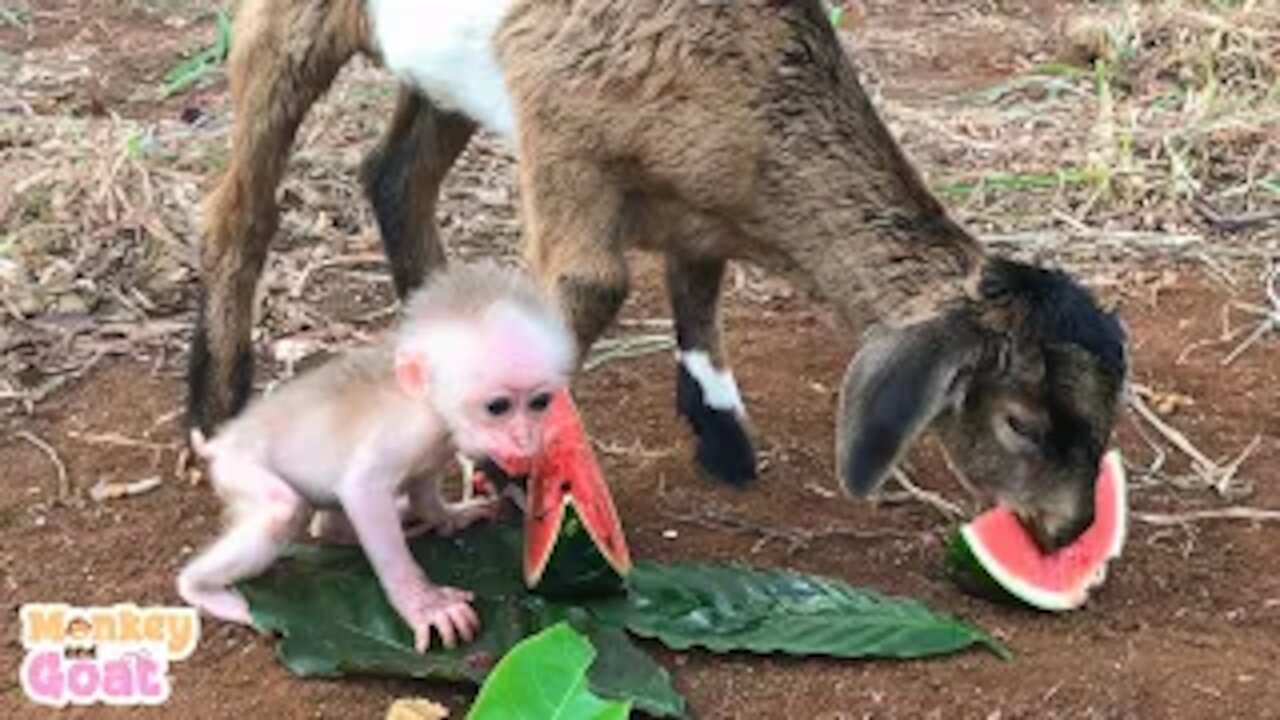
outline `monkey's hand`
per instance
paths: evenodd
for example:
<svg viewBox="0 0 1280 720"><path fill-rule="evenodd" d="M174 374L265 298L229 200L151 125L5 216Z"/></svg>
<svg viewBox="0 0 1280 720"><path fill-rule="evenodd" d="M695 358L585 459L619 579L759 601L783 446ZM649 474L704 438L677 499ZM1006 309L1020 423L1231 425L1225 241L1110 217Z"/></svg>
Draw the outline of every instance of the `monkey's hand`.
<svg viewBox="0 0 1280 720"><path fill-rule="evenodd" d="M392 605L413 632L415 650L421 653L430 648L432 628L438 633L445 648L454 648L460 639L463 643L471 643L480 627L479 618L470 604L474 597L471 592L452 587L434 585L424 579L399 582L386 589Z"/></svg>

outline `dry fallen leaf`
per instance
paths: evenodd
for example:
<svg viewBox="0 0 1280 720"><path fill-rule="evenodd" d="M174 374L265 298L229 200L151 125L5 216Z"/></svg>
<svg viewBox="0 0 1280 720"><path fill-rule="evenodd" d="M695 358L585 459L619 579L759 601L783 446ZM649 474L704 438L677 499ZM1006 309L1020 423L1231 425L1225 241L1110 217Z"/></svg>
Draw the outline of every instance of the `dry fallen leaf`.
<svg viewBox="0 0 1280 720"><path fill-rule="evenodd" d="M422 698L399 698L392 702L386 716L386 720L443 720L449 716L449 712L447 708L430 700Z"/></svg>

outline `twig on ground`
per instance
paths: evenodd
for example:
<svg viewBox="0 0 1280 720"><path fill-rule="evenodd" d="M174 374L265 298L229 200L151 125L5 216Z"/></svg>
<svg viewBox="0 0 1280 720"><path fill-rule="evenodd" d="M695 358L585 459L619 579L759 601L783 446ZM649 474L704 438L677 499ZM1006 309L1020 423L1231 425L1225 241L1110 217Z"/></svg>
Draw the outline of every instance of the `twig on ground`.
<svg viewBox="0 0 1280 720"><path fill-rule="evenodd" d="M349 267L370 264L386 263L384 254L368 253L363 254L346 255L328 258L308 263L297 276L289 291L289 298L295 300L302 297L311 277L316 273L326 269L337 267Z"/></svg>
<svg viewBox="0 0 1280 720"><path fill-rule="evenodd" d="M665 450L655 450L645 447L638 439L627 445L622 445L618 443L609 443L593 438L592 443L602 455L635 458L648 461L666 458L674 455L675 450L671 449Z"/></svg>
<svg viewBox="0 0 1280 720"><path fill-rule="evenodd" d="M104 350L98 350L86 361L80 365L59 373L28 393L21 399L27 414L33 414L35 406L69 383L77 380L90 371L108 353Z"/></svg>
<svg viewBox="0 0 1280 720"><path fill-rule="evenodd" d="M959 518L966 517L968 513L958 504L946 498L939 493L921 488L914 483L902 469L894 467L892 475L903 489L903 494L883 493L879 498L880 502L897 503L906 500L912 500L920 502L933 508L949 520Z"/></svg>
<svg viewBox="0 0 1280 720"><path fill-rule="evenodd" d="M669 334L650 334L613 338L606 338L596 342L583 365L583 371L588 372L610 362L627 359L633 359L645 356L669 351L676 347L675 339Z"/></svg>
<svg viewBox="0 0 1280 720"><path fill-rule="evenodd" d="M1271 304L1270 308L1253 306L1237 303L1238 307L1250 313L1261 317L1251 333L1220 361L1222 366L1228 366L1266 335L1275 332L1280 332L1280 276L1280 262L1276 262L1272 267L1265 282L1267 298Z"/></svg>
<svg viewBox="0 0 1280 720"><path fill-rule="evenodd" d="M1260 444L1261 436L1256 436L1234 460L1223 465L1211 459L1200 450L1180 431L1167 423L1154 412L1143 399L1143 395L1151 395L1150 389L1135 385L1129 396L1129 404L1148 424L1176 448L1191 459L1193 470L1204 484L1223 496L1236 494L1242 484L1236 482L1239 468Z"/></svg>
<svg viewBox="0 0 1280 720"><path fill-rule="evenodd" d="M946 446L940 439L936 443L944 464L952 476L964 491L969 494L971 501L981 502L984 495L970 480L954 459Z"/></svg>
<svg viewBox="0 0 1280 720"><path fill-rule="evenodd" d="M1280 221L1280 210L1271 210L1231 215L1222 212L1206 198L1199 195L1193 202L1193 208L1213 226L1218 229L1229 232L1237 232L1258 225L1262 225Z"/></svg>
<svg viewBox="0 0 1280 720"><path fill-rule="evenodd" d="M56 496L59 503L65 504L69 502L72 496L72 490L68 473L66 467L58 453L45 441L30 431L22 430L15 435L33 445L46 455L56 469Z"/></svg>
<svg viewBox="0 0 1280 720"><path fill-rule="evenodd" d="M76 431L68 431L66 436L90 444L135 448L156 451L168 450L177 447L178 443L164 443L132 438L116 433L83 433Z"/></svg>
<svg viewBox="0 0 1280 720"><path fill-rule="evenodd" d="M695 513L684 513L666 509L663 514L671 519L712 529L725 530L759 537L751 552L758 553L769 543L776 540L785 543L787 555L792 555L807 549L815 541L840 537L865 540L870 539L907 539L917 536L912 533L888 530L864 530L856 528L833 526L815 529L781 528L759 524L714 508L707 508Z"/></svg>
<svg viewBox="0 0 1280 720"><path fill-rule="evenodd" d="M1197 522L1218 520L1262 522L1280 522L1280 510L1239 506L1207 509L1178 513L1134 512L1133 516L1136 520L1150 525L1166 527L1183 525Z"/></svg>
<svg viewBox="0 0 1280 720"><path fill-rule="evenodd" d="M153 476L130 482L108 482L102 479L89 489L89 495L94 501L99 502L144 494L161 486L163 480L158 476Z"/></svg>

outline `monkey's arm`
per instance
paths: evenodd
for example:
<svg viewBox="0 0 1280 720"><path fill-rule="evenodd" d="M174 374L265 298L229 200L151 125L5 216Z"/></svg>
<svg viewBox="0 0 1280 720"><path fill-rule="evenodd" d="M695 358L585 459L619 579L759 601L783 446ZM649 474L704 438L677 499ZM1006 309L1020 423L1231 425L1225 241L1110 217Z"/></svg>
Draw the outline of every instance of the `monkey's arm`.
<svg viewBox="0 0 1280 720"><path fill-rule="evenodd" d="M387 482L384 468L369 462L349 473L338 493L344 511L390 602L414 633L415 647L420 652L429 647L432 627L437 630L445 647L454 647L459 637L465 642L471 641L479 627L479 619L469 604L473 597L471 593L460 589L433 584L413 558L403 532L392 483Z"/></svg>

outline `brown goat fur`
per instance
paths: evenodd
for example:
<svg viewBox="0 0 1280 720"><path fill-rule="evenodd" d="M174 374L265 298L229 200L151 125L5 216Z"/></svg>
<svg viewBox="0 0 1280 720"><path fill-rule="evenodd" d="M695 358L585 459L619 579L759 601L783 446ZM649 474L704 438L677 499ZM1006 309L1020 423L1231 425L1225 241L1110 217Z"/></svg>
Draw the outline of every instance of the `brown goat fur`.
<svg viewBox="0 0 1280 720"><path fill-rule="evenodd" d="M840 475L857 494L873 489L920 431L938 418L964 460L1020 508L1047 547L1073 538L1091 517L1093 476L1115 419L1126 369L1123 330L1067 276L990 258L928 190L872 106L818 0L512 0L493 42L514 112L527 259L539 278L558 293L584 352L609 325L628 292L627 247L663 252L680 349L706 353L714 368L728 368L719 337L717 303L727 260L758 262L827 299L850 321L869 308L880 325L851 364L841 392L837 455ZM351 54L377 54L359 0L247 0L239 16L230 70L236 117L230 165L211 197L204 232L205 299L191 367L191 421L207 428L237 411L248 389L250 304L275 221L274 193L298 122ZM405 85L389 133L365 166L364 176L401 296L446 259L432 217L440 181L477 126ZM714 474L735 483L755 475L744 412L705 407L711 397L682 369L679 406L701 441L723 447L698 458Z"/></svg>

